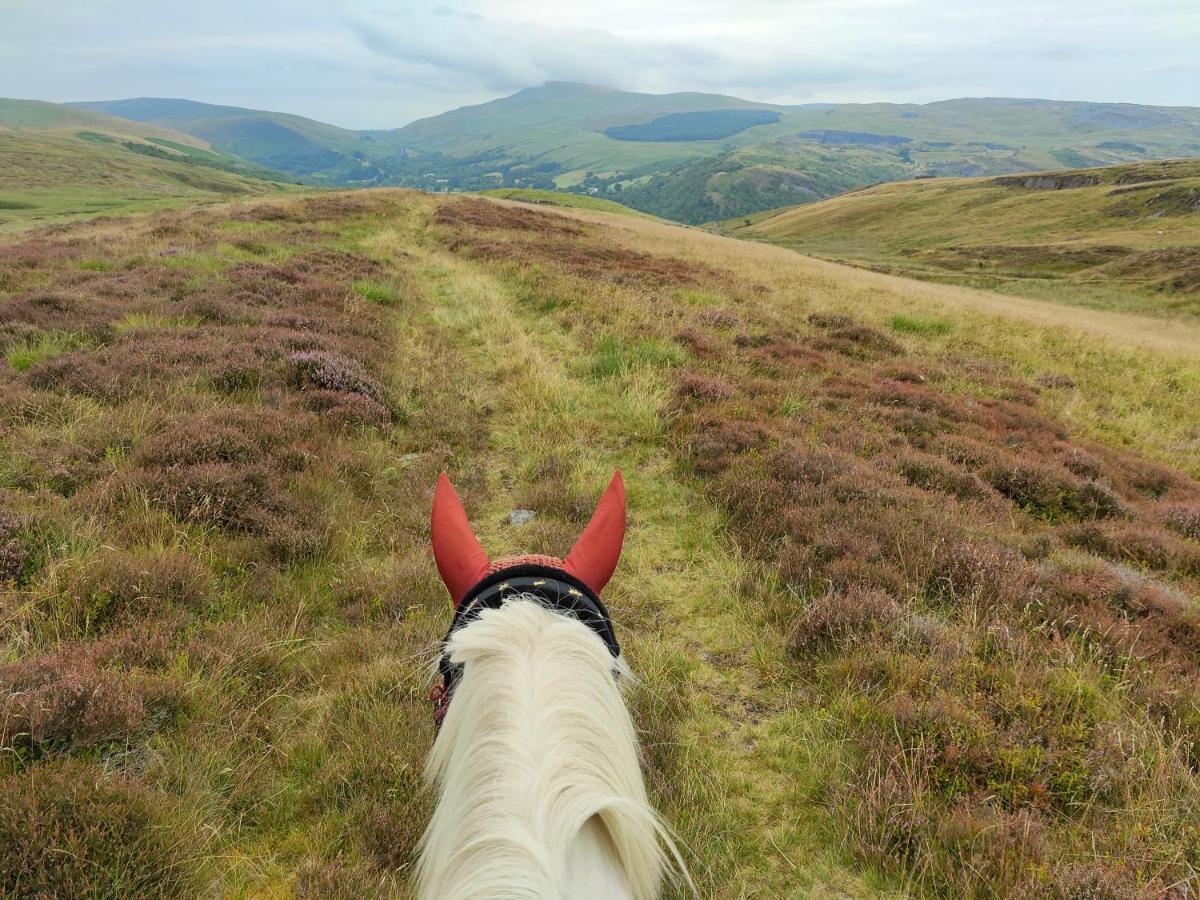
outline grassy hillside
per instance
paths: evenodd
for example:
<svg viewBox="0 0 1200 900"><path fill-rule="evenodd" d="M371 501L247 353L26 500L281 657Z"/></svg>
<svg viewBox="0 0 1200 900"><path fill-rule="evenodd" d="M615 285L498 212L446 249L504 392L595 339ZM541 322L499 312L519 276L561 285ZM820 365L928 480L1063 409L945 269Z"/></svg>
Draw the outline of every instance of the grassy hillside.
<svg viewBox="0 0 1200 900"><path fill-rule="evenodd" d="M881 185L816 203L728 221L721 227L732 234L768 241L822 257L915 277L1097 307L1193 318L1200 314L1200 160L1171 161L984 179L944 179Z"/></svg>
<svg viewBox="0 0 1200 900"><path fill-rule="evenodd" d="M115 213L143 211L235 195L276 192L284 187L269 180L280 176L213 149L193 137L93 112L33 101L0 100L0 231L20 230L30 226Z"/></svg>
<svg viewBox="0 0 1200 900"><path fill-rule="evenodd" d="M697 223L830 196L862 185L922 176L984 175L1200 154L1200 109L986 98L924 104L819 104L780 106L703 93L641 94L556 81L487 103L461 108L389 131L350 132L294 116L175 100L141 99L82 104L87 107L191 133L226 151L319 184L412 186L435 190L484 190L501 187L603 192L625 204L663 217Z"/></svg>
<svg viewBox="0 0 1200 900"><path fill-rule="evenodd" d="M135 124L125 118L65 105L32 100L19 100L0 98L0 127L8 130L69 132L81 130L91 130L109 135L141 140L150 138L169 139L200 149L208 149L206 142L191 136L146 124Z"/></svg>
<svg viewBox="0 0 1200 900"><path fill-rule="evenodd" d="M1193 417L1200 394L1200 338L1194 326L1039 304L834 266L785 251L634 217L393 190L261 201L97 223L0 243L0 582L0 891L5 894L403 896L428 806L417 776L432 737L424 664L450 613L427 547L427 514L436 472L450 468L489 549L564 552L615 465L625 470L632 516L623 561L606 595L631 664L644 683L630 690L655 799L678 831L703 896L1130 896L1195 886L1200 756L1200 450ZM514 507L538 511L526 526L502 525Z"/></svg>
<svg viewBox="0 0 1200 900"><path fill-rule="evenodd" d="M288 173L314 183L346 184L358 181L372 181L376 175L366 151L373 151L374 142L370 136L294 115L172 99L139 98L126 100L75 103L70 105L173 129L198 137L219 149L267 168Z"/></svg>

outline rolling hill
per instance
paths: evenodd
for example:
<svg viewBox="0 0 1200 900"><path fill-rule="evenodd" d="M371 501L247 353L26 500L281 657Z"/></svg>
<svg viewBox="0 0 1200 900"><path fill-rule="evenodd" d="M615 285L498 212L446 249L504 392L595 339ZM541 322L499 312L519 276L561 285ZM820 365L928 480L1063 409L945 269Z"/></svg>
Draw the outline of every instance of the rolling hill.
<svg viewBox="0 0 1200 900"><path fill-rule="evenodd" d="M1200 317L1200 160L1177 160L991 178L926 180L879 185L818 202L727 221L721 227L728 233L778 244L821 257L923 279L976 286L1026 296L1154 314Z"/></svg>
<svg viewBox="0 0 1200 900"><path fill-rule="evenodd" d="M215 149L196 137L87 110L36 101L0 100L0 230L16 230L32 225L93 216L158 208L235 195L273 192L283 189L279 175Z"/></svg>
<svg viewBox="0 0 1200 900"><path fill-rule="evenodd" d="M177 129L210 141L215 147L318 184L401 185L436 190L479 190L505 187L566 190L599 194L661 217L697 223L825 197L868 184L921 177L1002 174L1066 166L1077 167L1200 154L1200 109L997 98L951 100L926 104L817 104L781 106L704 93L643 94L573 83L553 82L497 100L455 110L388 131L348 131L294 116L174 100L129 100L86 103L85 107Z"/></svg>
<svg viewBox="0 0 1200 900"><path fill-rule="evenodd" d="M359 133L294 115L172 99L140 98L106 102L83 102L70 105L190 134L221 150L270 169L278 170L314 183L348 184L376 180L380 174L373 166L366 151L376 151L374 138L366 133Z"/></svg>
<svg viewBox="0 0 1200 900"><path fill-rule="evenodd" d="M867 272L639 216L380 189L245 200L0 238L0 771L0 895L406 897L414 850L430 811L419 773L433 735L426 665L451 613L428 546L428 509L437 472L450 469L489 549L563 553L615 466L626 472L631 516L621 566L604 594L638 684L628 687L653 798L677 833L703 897L1166 897L1196 883L1196 823L1200 814L1200 435L1200 325L1041 303ZM514 507L537 512L525 526L505 524Z"/></svg>

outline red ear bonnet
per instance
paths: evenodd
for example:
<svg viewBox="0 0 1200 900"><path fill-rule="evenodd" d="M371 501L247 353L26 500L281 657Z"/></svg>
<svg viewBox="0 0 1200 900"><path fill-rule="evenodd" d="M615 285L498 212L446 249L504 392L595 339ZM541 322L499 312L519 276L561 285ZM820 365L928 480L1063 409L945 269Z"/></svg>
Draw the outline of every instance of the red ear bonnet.
<svg viewBox="0 0 1200 900"><path fill-rule="evenodd" d="M491 563L471 528L460 498L444 472L440 476L435 490L431 528L431 537L438 570L456 608L471 589L485 577L515 566L532 564L561 569L581 581L598 596L612 576L620 557L626 524L626 498L622 475L617 471L603 495L588 525L564 561L545 556L508 557Z"/></svg>
<svg viewBox="0 0 1200 900"><path fill-rule="evenodd" d="M600 500L590 522L566 558L564 570L579 579L598 596L611 578L620 557L626 525L626 494L621 473L617 470Z"/></svg>
<svg viewBox="0 0 1200 900"><path fill-rule="evenodd" d="M489 563L487 555L473 532L460 498L444 471L439 477L435 491L431 524L431 538L437 568L456 608L469 590L486 575Z"/></svg>

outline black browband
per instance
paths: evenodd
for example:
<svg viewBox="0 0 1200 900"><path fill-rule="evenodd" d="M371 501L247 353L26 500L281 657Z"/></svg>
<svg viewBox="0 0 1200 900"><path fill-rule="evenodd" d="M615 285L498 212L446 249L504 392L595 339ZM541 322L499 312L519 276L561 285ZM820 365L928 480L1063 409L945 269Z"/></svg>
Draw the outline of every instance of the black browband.
<svg viewBox="0 0 1200 900"><path fill-rule="evenodd" d="M588 627L602 640L613 657L619 657L620 650L608 612L600 598L582 581L557 568L529 564L513 566L485 577L470 590L457 607L452 623L443 641L443 651L438 663L443 683L431 692L435 709L435 721L439 724L461 674L461 667L452 664L445 649L454 632L477 619L484 609L499 609L507 600L531 596L548 608L572 615Z"/></svg>

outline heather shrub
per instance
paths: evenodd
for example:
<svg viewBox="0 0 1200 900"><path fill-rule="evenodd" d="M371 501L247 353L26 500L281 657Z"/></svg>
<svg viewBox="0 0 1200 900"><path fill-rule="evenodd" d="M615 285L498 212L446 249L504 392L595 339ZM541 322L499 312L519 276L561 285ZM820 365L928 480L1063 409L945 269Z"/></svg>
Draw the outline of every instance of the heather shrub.
<svg viewBox="0 0 1200 900"><path fill-rule="evenodd" d="M765 445L769 439L764 427L752 422L722 419L705 421L696 427L688 440L688 452L696 471L704 475L713 475L722 471L732 464L734 457Z"/></svg>
<svg viewBox="0 0 1200 900"><path fill-rule="evenodd" d="M177 469L204 464L270 464L275 468L292 471L302 468L307 460L306 443L311 423L307 417L286 413L277 409L233 407L195 415L148 438L135 451L132 458L140 467Z"/></svg>
<svg viewBox="0 0 1200 900"><path fill-rule="evenodd" d="M944 540L935 542L930 548L931 563L925 579L925 591L931 597L956 602L971 599L984 608L999 604L1007 604L1019 608L1035 596L1037 580L1036 570L1018 553L1009 549L965 541Z"/></svg>
<svg viewBox="0 0 1200 900"><path fill-rule="evenodd" d="M720 352L722 345L714 336L707 332L694 328L685 328L676 333L674 340L695 354L701 356L713 356Z"/></svg>
<svg viewBox="0 0 1200 900"><path fill-rule="evenodd" d="M0 747L40 754L96 746L127 739L168 719L181 704L179 689L172 679L139 671L110 667L105 657L112 649L81 643L0 666Z"/></svg>
<svg viewBox="0 0 1200 900"><path fill-rule="evenodd" d="M82 395L113 403L123 401L138 394L162 392L171 385L205 378L235 352L231 336L199 329L166 329L145 333L127 332L116 341L90 353L74 352L51 358L35 365L28 371L28 381L33 387Z"/></svg>
<svg viewBox="0 0 1200 900"><path fill-rule="evenodd" d="M202 463L190 466L165 469L139 480L140 485L152 499L164 505L179 520L237 530L249 530L257 524L257 513L275 500L277 487L268 468L261 464Z"/></svg>
<svg viewBox="0 0 1200 900"><path fill-rule="evenodd" d="M1087 479L1099 479L1104 473L1105 469L1104 462L1095 454L1083 448L1070 444L1060 444L1056 447L1059 459L1066 469L1075 475Z"/></svg>
<svg viewBox="0 0 1200 900"><path fill-rule="evenodd" d="M913 456L902 457L896 464L896 471L910 484L921 489L949 494L961 500L979 500L994 496L992 490L977 475L962 470L949 463L932 456Z"/></svg>
<svg viewBox="0 0 1200 900"><path fill-rule="evenodd" d="M1124 479L1132 490L1150 499L1158 499L1168 495L1173 490L1188 490L1194 493L1196 485L1188 483L1180 474L1157 463L1128 454L1123 454L1119 457L1116 468L1118 476Z"/></svg>
<svg viewBox="0 0 1200 900"><path fill-rule="evenodd" d="M307 559L322 552L328 541L327 518L320 503L297 492L295 474L305 470L318 458L311 444L313 419L307 415L262 408L217 410L166 430L146 440L132 455L138 468L124 473L112 498L141 494L182 521L262 538L271 556L281 560Z"/></svg>
<svg viewBox="0 0 1200 900"><path fill-rule="evenodd" d="M108 773L96 763L71 760L43 762L0 780L0 893L14 897L194 897L200 892L194 880L193 856L197 851L170 813L169 802L131 779Z"/></svg>
<svg viewBox="0 0 1200 900"><path fill-rule="evenodd" d="M807 321L814 327L826 330L830 330L848 328L855 324L853 319L847 315L839 313L825 312L827 313L812 313L807 317Z"/></svg>
<svg viewBox="0 0 1200 900"><path fill-rule="evenodd" d="M894 598L881 591L852 586L844 590L831 590L814 599L808 606L793 628L790 645L792 650L798 654L816 650L829 643L852 643L861 640L876 629L890 626L900 618L901 608Z"/></svg>
<svg viewBox="0 0 1200 900"><path fill-rule="evenodd" d="M305 401L308 408L317 413L333 427L371 426L382 427L391 423L392 415L388 408L372 398L362 394L323 390L305 391Z"/></svg>
<svg viewBox="0 0 1200 900"><path fill-rule="evenodd" d="M903 352L903 348L892 338L867 325L859 324L851 324L846 326L828 329L824 335L815 337L812 342L813 346L821 350L830 350L860 359L870 359L886 355L896 355Z"/></svg>
<svg viewBox="0 0 1200 900"><path fill-rule="evenodd" d="M292 367L291 376L292 385L301 390L320 390L362 395L380 404L386 404L385 391L381 384L362 369L357 363L336 353L325 351L315 350L295 352L288 357L288 363Z"/></svg>
<svg viewBox="0 0 1200 900"><path fill-rule="evenodd" d="M1035 379L1035 384L1044 388L1060 390L1068 390L1076 388L1076 382L1068 374L1048 372L1040 375Z"/></svg>
<svg viewBox="0 0 1200 900"><path fill-rule="evenodd" d="M1120 515L1123 510L1119 500L1105 487L1095 482L1080 482L1051 466L1034 462L997 462L986 468L982 474L984 479L997 491L1031 513L1053 521L1070 517L1086 519L1105 518Z"/></svg>
<svg viewBox="0 0 1200 900"><path fill-rule="evenodd" d="M242 304L214 296L202 295L190 298L182 304L182 314L202 325L228 326L249 325L257 324L259 316Z"/></svg>
<svg viewBox="0 0 1200 900"><path fill-rule="evenodd" d="M728 310L719 308L710 308L700 311L697 315L697 320L702 324L714 328L730 328L739 324L741 320L736 314Z"/></svg>
<svg viewBox="0 0 1200 900"><path fill-rule="evenodd" d="M225 394L256 390L264 380L264 368L260 360L250 352L233 353L213 363L209 376L210 384L215 391Z"/></svg>
<svg viewBox="0 0 1200 900"><path fill-rule="evenodd" d="M0 509L0 583L17 580L24 568L28 555L18 535L21 524L20 518Z"/></svg>
<svg viewBox="0 0 1200 900"><path fill-rule="evenodd" d="M1180 539L1158 526L1139 523L1121 523L1102 525L1088 523L1066 529L1062 532L1065 542L1111 559L1134 563L1171 574L1200 575L1200 548Z"/></svg>
<svg viewBox="0 0 1200 900"><path fill-rule="evenodd" d="M1163 521L1166 526L1186 538L1196 541L1200 541L1200 504L1175 506L1166 510L1163 516Z"/></svg>
<svg viewBox="0 0 1200 900"><path fill-rule="evenodd" d="M721 379L696 373L684 373L676 378L675 393L677 398L684 400L692 400L710 403L730 398L734 396L735 391L729 384Z"/></svg>

